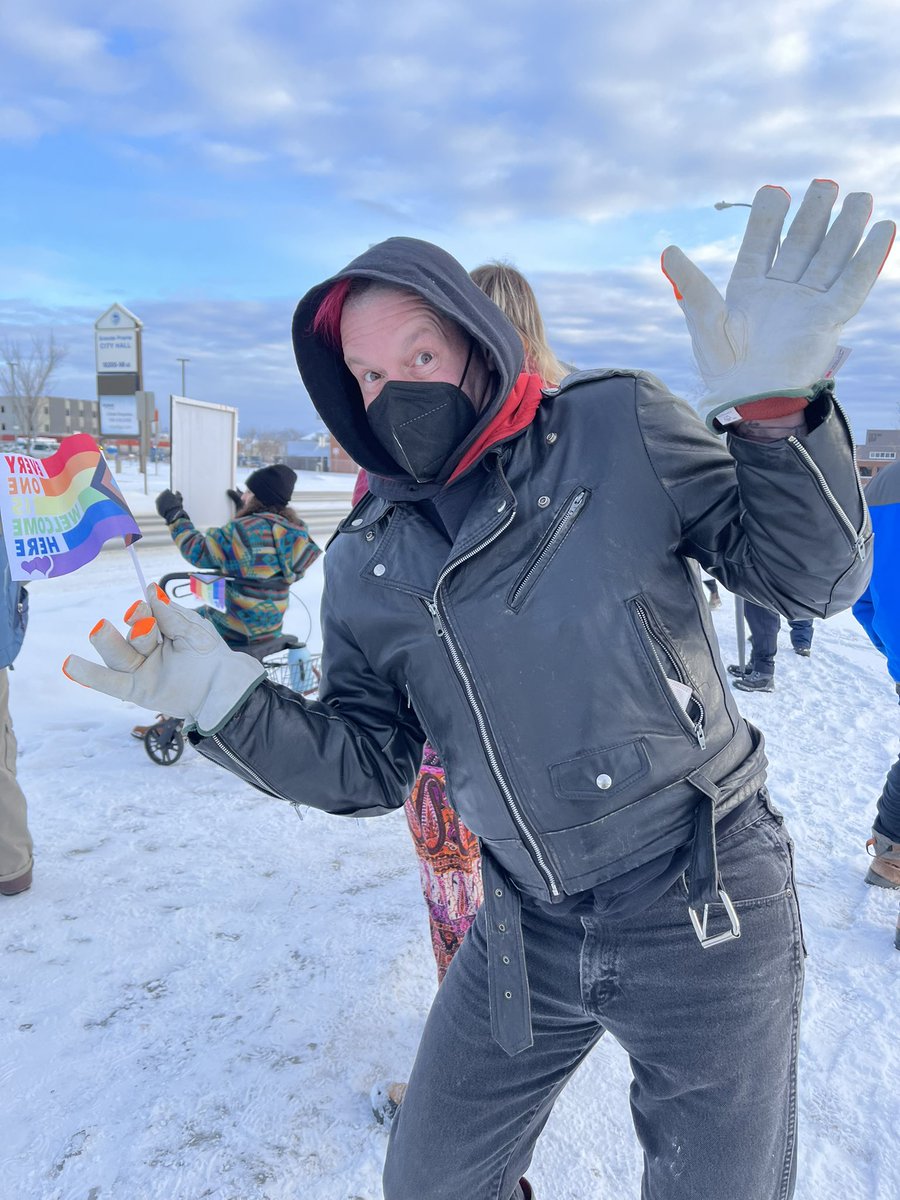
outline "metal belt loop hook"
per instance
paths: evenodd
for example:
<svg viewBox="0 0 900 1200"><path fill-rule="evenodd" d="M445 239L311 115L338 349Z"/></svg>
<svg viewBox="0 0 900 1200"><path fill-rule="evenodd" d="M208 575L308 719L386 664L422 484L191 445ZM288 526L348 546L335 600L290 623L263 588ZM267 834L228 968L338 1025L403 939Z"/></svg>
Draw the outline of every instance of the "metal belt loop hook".
<svg viewBox="0 0 900 1200"><path fill-rule="evenodd" d="M697 911L690 905L688 911L696 934L702 948L706 949L741 936L741 930L739 918L731 899L723 888L718 888L718 894L730 922L730 930L714 935L707 935L707 924L709 912L709 905L704 903L702 921L698 916Z"/></svg>

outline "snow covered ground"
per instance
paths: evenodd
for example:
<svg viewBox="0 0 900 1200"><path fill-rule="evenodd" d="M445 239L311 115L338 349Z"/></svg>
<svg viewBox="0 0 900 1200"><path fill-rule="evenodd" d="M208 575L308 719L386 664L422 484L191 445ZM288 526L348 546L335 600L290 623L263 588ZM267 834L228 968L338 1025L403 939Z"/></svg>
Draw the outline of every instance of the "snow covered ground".
<svg viewBox="0 0 900 1200"><path fill-rule="evenodd" d="M59 667L68 652L90 653L86 634L101 614L118 619L137 594L134 573L124 552L108 551L76 575L31 585L31 628L10 681L22 783L29 800L36 864L33 891L0 902L0 1061L3 1197L19 1200L378 1200L386 1134L371 1118L367 1094L376 1078L405 1076L436 983L415 861L402 815L370 821L337 820L309 810L301 822L291 808L257 794L188 750L173 768L154 765L128 731L145 714L66 681ZM883 776L896 750L899 713L882 661L849 614L818 624L811 660L793 656L783 630L775 694L742 697L745 712L767 735L773 798L786 813L797 844L799 886L809 951L802 1047L799 1200L885 1200L898 1194L896 1139L900 1120L896 1060L900 954L892 947L898 895L864 886L866 839ZM530 1171L539 1200L622 1200L639 1195L640 1156L629 1124L627 1059L605 1038L559 1101ZM317 604L323 577L318 563L296 590L312 612L311 646L318 648ZM182 566L175 549L152 549L140 555L148 579ZM714 618L727 662L735 657L734 621L728 596ZM138 512L149 511L141 484L126 472L120 478ZM287 627L305 635L307 617L298 605ZM151 496L168 482L150 472Z"/></svg>

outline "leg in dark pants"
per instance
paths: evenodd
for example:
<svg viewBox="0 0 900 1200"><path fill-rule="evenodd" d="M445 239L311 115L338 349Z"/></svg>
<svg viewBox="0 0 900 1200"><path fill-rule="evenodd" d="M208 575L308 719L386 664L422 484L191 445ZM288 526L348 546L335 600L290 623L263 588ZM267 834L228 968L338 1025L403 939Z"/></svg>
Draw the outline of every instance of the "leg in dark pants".
<svg viewBox="0 0 900 1200"><path fill-rule="evenodd" d="M900 757L891 766L884 783L882 793L878 800L877 807L877 814L874 824L874 829L894 842L900 844Z"/></svg>
<svg viewBox="0 0 900 1200"><path fill-rule="evenodd" d="M777 650L777 638L780 625L780 617L774 612L747 599L745 603L745 617L750 630L752 645L751 662L751 671L771 677L775 672L775 657Z"/></svg>
<svg viewBox="0 0 900 1200"><path fill-rule="evenodd" d="M810 650L813 638L813 620L793 620L789 622L791 643L795 652L800 653Z"/></svg>
<svg viewBox="0 0 900 1200"><path fill-rule="evenodd" d="M404 1102L393 1122L384 1175L384 1200L522 1200L519 1182L558 1094L604 1031L609 1029L630 1056L634 1078L631 1095L634 1125L644 1152L643 1200L787 1200L793 1193L796 1110L795 1071L802 972L802 946L787 834L762 799L746 820L719 841L719 869L742 923L742 937L707 950L702 949L687 918L686 891L681 879L648 910L619 922L605 919L586 906L557 916L523 902L523 936L531 992L534 1045L510 1057L492 1040L486 971L485 910L481 910L439 989L426 1025ZM718 906L711 906L711 930L727 925Z"/></svg>

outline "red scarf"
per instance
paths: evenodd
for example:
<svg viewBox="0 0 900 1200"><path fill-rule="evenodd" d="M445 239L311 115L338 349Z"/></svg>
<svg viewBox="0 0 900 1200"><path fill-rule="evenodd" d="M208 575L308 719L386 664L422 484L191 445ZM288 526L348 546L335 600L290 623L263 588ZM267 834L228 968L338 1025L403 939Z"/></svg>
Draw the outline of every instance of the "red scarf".
<svg viewBox="0 0 900 1200"><path fill-rule="evenodd" d="M533 420L542 398L543 383L539 375L522 372L518 378L500 410L466 453L451 475L448 484L453 482L492 445L509 438L528 426Z"/></svg>

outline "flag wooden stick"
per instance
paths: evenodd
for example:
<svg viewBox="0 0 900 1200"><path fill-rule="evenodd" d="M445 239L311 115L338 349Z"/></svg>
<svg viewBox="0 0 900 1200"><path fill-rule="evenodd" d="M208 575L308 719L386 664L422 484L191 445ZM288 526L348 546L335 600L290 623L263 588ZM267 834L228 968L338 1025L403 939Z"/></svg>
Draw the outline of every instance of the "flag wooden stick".
<svg viewBox="0 0 900 1200"><path fill-rule="evenodd" d="M134 543L127 546L139 583L141 589L141 593L144 598L148 598L148 587L136 554Z"/></svg>

